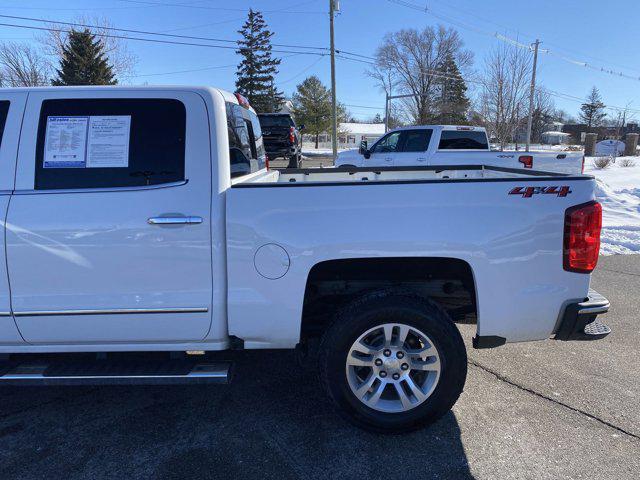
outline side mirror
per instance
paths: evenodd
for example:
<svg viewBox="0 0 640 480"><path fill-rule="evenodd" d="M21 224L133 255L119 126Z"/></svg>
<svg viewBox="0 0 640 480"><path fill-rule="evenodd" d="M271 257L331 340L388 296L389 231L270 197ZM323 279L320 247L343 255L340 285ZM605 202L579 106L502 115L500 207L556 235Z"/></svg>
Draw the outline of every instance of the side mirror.
<svg viewBox="0 0 640 480"><path fill-rule="evenodd" d="M362 140L359 147L359 153L364 156L368 149L368 144L367 140Z"/></svg>
<svg viewBox="0 0 640 480"><path fill-rule="evenodd" d="M299 125L297 129L300 131L301 131L305 129L305 125L304 124L300 124L302 125Z"/></svg>

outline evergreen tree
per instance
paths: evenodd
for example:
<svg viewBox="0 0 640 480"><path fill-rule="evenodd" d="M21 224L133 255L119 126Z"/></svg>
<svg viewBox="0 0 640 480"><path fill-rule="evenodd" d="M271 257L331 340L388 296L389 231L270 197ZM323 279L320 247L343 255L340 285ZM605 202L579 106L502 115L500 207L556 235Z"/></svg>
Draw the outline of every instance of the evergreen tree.
<svg viewBox="0 0 640 480"><path fill-rule="evenodd" d="M384 121L380 113L376 113L376 114L373 118L371 123L377 124L382 123Z"/></svg>
<svg viewBox="0 0 640 480"><path fill-rule="evenodd" d="M239 46L237 53L241 54L243 58L238 66L236 86L237 91L246 97L257 112L262 113L275 112L279 110L284 100L284 95L275 88L274 75L278 72L277 67L281 61L271 55L272 46L270 40L273 35L268 29L261 13L250 9L247 20L239 32L243 38L237 42Z"/></svg>
<svg viewBox="0 0 640 480"><path fill-rule="evenodd" d="M89 30L85 29L84 31L71 30L63 48L60 60L60 67L57 71L57 78L52 80L53 86L86 85L113 85L117 83L110 64L105 54L103 43L94 36Z"/></svg>
<svg viewBox="0 0 640 480"><path fill-rule="evenodd" d="M467 87L460 72L453 55L449 52L439 64L437 70L443 73L444 77L436 77L438 82L438 87L436 97L437 112L436 123L443 124L463 124L467 123L467 113L470 107L470 101L466 95Z"/></svg>
<svg viewBox="0 0 640 480"><path fill-rule="evenodd" d="M602 126L606 114L604 111L605 106L598 90L594 85L587 99L587 102L582 104L579 116L581 121L586 124L589 128Z"/></svg>
<svg viewBox="0 0 640 480"><path fill-rule="evenodd" d="M331 90L324 86L318 77L314 75L307 78L297 86L297 89L292 98L293 108L293 114L298 125L305 124L305 134L313 135L315 139L315 148L318 148L319 136L324 133L330 133L332 125L332 109ZM346 122L348 118L348 113L343 105L338 103L337 110L338 122Z"/></svg>

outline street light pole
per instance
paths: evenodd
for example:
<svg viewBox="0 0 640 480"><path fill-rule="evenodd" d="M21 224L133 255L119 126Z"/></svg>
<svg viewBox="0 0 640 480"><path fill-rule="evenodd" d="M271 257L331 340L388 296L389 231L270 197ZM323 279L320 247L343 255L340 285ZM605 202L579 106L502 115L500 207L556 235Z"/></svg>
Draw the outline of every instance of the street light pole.
<svg viewBox="0 0 640 480"><path fill-rule="evenodd" d="M534 101L535 91L536 73L538 52L540 41L537 39L533 45L534 47L534 53L532 74L531 81L530 89L529 108L529 112L527 125L526 146L526 151L529 152L530 148L532 128Z"/></svg>
<svg viewBox="0 0 640 480"><path fill-rule="evenodd" d="M337 124L337 102L336 89L335 66L335 53L334 30L335 0L329 0L330 6L330 46L331 68L331 81L332 103L332 149L334 162L337 157L337 135L338 131Z"/></svg>

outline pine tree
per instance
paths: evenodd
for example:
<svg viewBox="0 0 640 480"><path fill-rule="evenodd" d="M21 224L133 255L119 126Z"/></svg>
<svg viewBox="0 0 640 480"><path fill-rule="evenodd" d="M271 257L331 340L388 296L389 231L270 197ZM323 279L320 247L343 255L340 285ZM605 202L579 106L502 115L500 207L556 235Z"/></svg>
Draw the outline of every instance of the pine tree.
<svg viewBox="0 0 640 480"><path fill-rule="evenodd" d="M315 136L315 148L318 148L319 136L325 133L330 134L332 123L332 109L331 90L324 86L318 77L314 75L307 78L297 86L297 89L292 98L293 108L293 114L298 125L304 124L305 128L304 133ZM342 135L346 133L340 131L340 123L348 121L349 115L344 105L337 103L338 134Z"/></svg>
<svg viewBox="0 0 640 480"><path fill-rule="evenodd" d="M589 128L601 126L606 116L604 110L605 106L598 90L594 85L587 99L587 102L582 104L579 116L581 121L585 123Z"/></svg>
<svg viewBox="0 0 640 480"><path fill-rule="evenodd" d="M331 127L331 114L332 107L330 90L325 87L317 76L310 76L297 86L297 91L292 95L293 111L297 124L305 124L305 133L315 136L315 148L318 148L319 135L328 132Z"/></svg>
<svg viewBox="0 0 640 480"><path fill-rule="evenodd" d="M442 77L436 77L438 80L438 92L436 97L437 111L436 123L443 124L463 124L467 123L467 113L470 107L470 101L466 95L467 87L456 63L454 56L449 52L438 66L437 71L444 72Z"/></svg>
<svg viewBox="0 0 640 480"><path fill-rule="evenodd" d="M272 57L271 52L272 48L270 40L273 35L268 29L261 13L250 9L247 20L239 32L243 38L237 42L239 46L238 53L244 57L238 66L236 86L238 92L247 97L249 101L256 111L264 113L275 112L279 110L284 100L284 95L275 88L274 75L278 72L277 67L282 60Z"/></svg>
<svg viewBox="0 0 640 480"><path fill-rule="evenodd" d="M55 86L82 85L113 85L117 83L110 64L106 56L103 43L94 36L89 30L85 29L84 31L71 30L63 48L60 63L60 68L56 70L58 77L51 82Z"/></svg>

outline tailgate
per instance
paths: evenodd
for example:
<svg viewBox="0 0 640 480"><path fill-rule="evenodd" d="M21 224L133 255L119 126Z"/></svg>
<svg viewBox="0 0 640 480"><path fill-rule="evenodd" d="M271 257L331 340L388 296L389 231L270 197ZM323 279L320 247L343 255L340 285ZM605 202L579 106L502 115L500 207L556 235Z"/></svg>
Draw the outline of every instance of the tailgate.
<svg viewBox="0 0 640 480"><path fill-rule="evenodd" d="M268 149L273 147L277 148L281 147L283 148L291 146L291 143L289 139L290 127L266 127L262 130L263 138Z"/></svg>

